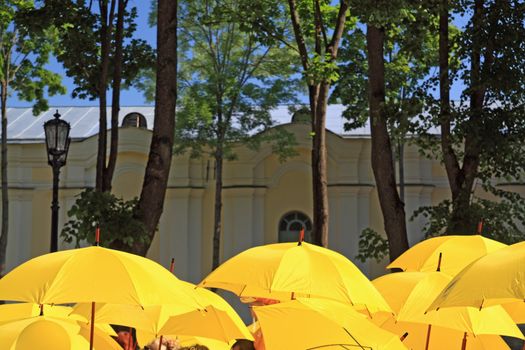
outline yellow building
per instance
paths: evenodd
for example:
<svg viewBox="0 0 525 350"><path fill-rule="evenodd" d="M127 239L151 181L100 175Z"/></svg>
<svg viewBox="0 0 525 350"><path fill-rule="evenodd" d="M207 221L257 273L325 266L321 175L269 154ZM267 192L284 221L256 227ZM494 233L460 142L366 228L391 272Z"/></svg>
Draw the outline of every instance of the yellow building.
<svg viewBox="0 0 525 350"><path fill-rule="evenodd" d="M281 164L268 145L264 145L256 152L243 147L237 150L238 159L224 163L222 261L251 246L293 239L298 225L309 225L312 217L312 205L310 155L311 143L309 126L300 122L292 123L286 108L278 108L273 114L276 123L294 133L298 142L299 155ZM8 110L8 166L10 209L7 263L8 270L28 259L49 251L50 232L52 173L48 165L42 124L55 113L55 108L34 118L29 108L13 108ZM196 282L211 270L214 197L214 180L213 159L191 159L187 156L177 156L173 160L164 208L158 231L148 255L165 266L175 257L176 274L181 278ZM367 128L347 132L343 131L342 106L330 106L327 119L328 177L330 218L329 223L329 247L356 261L358 236L366 226L382 232L383 222L370 162L370 137ZM61 169L59 200L59 232L67 218L67 211L75 201L75 196L86 187L94 187L98 128L98 107L59 107L62 118L70 123L72 140L66 166ZM127 200L140 194L153 123L153 107L122 107L120 113L121 123L118 160L113 182L113 192ZM448 184L444 170L438 162L422 158L415 147L405 149L405 208L408 218L417 207L438 203L449 195ZM384 266L371 261L365 264L355 262L369 277L384 273ZM422 240L421 229L423 221L408 222L410 244ZM59 249L68 248L64 242L59 241Z"/></svg>

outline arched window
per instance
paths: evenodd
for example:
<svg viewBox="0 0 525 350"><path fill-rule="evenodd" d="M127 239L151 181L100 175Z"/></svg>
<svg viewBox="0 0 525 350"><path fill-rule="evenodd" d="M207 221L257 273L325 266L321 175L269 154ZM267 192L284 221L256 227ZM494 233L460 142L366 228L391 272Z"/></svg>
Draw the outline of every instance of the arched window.
<svg viewBox="0 0 525 350"><path fill-rule="evenodd" d="M305 235L304 240L308 242L312 242L312 225L311 221L308 216L301 212L297 211L293 211L284 215L281 219L279 225L279 229L278 238L279 242L297 242L299 238L299 234L301 229L305 228Z"/></svg>
<svg viewBox="0 0 525 350"><path fill-rule="evenodd" d="M141 114L137 112L133 112L128 114L123 118L122 125L122 127L130 127L143 128L147 128L147 121L145 117Z"/></svg>

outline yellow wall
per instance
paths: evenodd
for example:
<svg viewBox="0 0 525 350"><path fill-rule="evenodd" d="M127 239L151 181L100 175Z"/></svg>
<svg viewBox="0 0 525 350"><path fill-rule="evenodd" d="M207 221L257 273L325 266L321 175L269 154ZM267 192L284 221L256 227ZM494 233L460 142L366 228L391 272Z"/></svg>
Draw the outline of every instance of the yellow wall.
<svg viewBox="0 0 525 350"><path fill-rule="evenodd" d="M229 258L237 248L244 249L252 245L278 242L278 221L290 211L300 211L312 218L312 202L310 158L311 142L306 125L287 125L288 130L294 132L299 143L297 156L281 164L268 145L263 145L259 151L237 148L238 159L224 162L223 223L222 261ZM215 185L213 175L213 160L205 159L190 160L186 155L173 158L163 217L148 255L164 265L176 254L176 270L181 272L181 277L195 280L209 271L211 267ZM383 222L370 164L370 139L366 137L344 139L329 132L327 139L329 154L329 191L333 197L330 211L333 218L330 246L352 258L357 248L357 238L363 228L370 227L384 235ZM11 202L8 267L11 268L24 260L48 252L50 237L51 169L47 164L44 143L28 144L9 144L9 177ZM118 161L113 183L113 193L128 200L140 194L149 148L150 131L131 128L121 129ZM76 194L86 187L94 187L96 151L96 136L72 143L67 165L62 170L60 185L60 228L65 223L67 210L74 202ZM439 162L422 159L414 148L407 148L407 177L411 184L406 207L415 208L421 205L434 204L450 196L446 174ZM371 261L361 266L371 277L384 273L384 262L380 264ZM419 223L413 223L410 230L412 237L418 237ZM525 192L524 186L509 186L508 189Z"/></svg>

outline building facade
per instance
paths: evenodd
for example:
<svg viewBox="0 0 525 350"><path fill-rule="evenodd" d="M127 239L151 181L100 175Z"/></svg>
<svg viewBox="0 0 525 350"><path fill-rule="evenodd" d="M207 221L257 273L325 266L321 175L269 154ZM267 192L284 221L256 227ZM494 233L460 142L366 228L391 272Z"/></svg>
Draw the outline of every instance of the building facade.
<svg viewBox="0 0 525 350"><path fill-rule="evenodd" d="M311 226L312 210L312 198L310 160L311 142L309 125L300 122L292 123L290 114L283 108L273 113L279 128L285 128L294 134L298 143L298 155L281 163L268 144L255 151L242 146L236 149L237 159L224 163L222 261L252 246L297 239L297 230L303 226L308 230ZM8 270L26 260L49 251L52 184L52 171L48 166L42 124L54 114L55 108L34 118L28 108L8 110L8 166L10 210L7 262ZM383 233L383 222L370 162L371 141L367 129L344 132L341 106L330 106L328 113L327 129L329 211L329 247L352 259L370 278L384 273L384 264L373 262L361 263L355 260L360 232L368 226ZM176 274L182 278L196 283L211 270L214 199L214 165L212 159L191 159L186 155L173 158L165 204L158 231L147 255L167 267L174 257ZM86 187L94 187L96 163L98 120L98 107L63 107L59 109L63 119L70 121L72 140L66 166L61 169L59 197L59 232L67 219L67 212L75 200L75 196ZM113 182L113 193L126 200L140 195L153 123L153 107L123 107L121 111L121 122L118 159ZM417 207L435 204L449 196L448 184L445 172L439 162L423 158L415 146L407 146L404 153L405 173L405 208L408 218ZM409 240L412 245L422 239L421 228L424 222L420 219L408 222ZM59 249L68 249L68 245L59 240Z"/></svg>

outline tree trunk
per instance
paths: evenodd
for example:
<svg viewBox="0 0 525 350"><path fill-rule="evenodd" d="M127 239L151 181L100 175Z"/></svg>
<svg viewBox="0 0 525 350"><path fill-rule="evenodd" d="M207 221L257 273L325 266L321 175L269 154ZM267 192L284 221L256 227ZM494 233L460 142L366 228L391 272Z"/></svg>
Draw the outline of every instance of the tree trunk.
<svg viewBox="0 0 525 350"><path fill-rule="evenodd" d="M221 240L222 214L222 208L223 166L223 159L222 142L218 142L218 146L216 151L215 160L216 165L215 172L216 177L215 182L215 193L214 216L213 246L213 253L212 270L215 270L220 264L220 244Z"/></svg>
<svg viewBox="0 0 525 350"><path fill-rule="evenodd" d="M153 239L162 212L167 186L171 163L175 126L175 115L177 92L177 0L158 0L157 46L157 67L154 124L149 156L142 189L136 213L136 217L145 225L150 241ZM134 250L137 254L146 255L150 245L135 245Z"/></svg>
<svg viewBox="0 0 525 350"><path fill-rule="evenodd" d="M398 151L398 176L399 190L399 194L401 202L405 203L405 193L404 160L404 139L401 139L397 147Z"/></svg>
<svg viewBox="0 0 525 350"><path fill-rule="evenodd" d="M396 186L391 144L383 109L385 100L385 82L383 48L384 42L384 30L371 25L367 25L367 44L369 72L369 93L370 121L372 145L372 166L377 188L384 221L384 226L389 242L389 250L391 262L408 249L404 206L399 197Z"/></svg>
<svg viewBox="0 0 525 350"><path fill-rule="evenodd" d="M0 279L5 270L6 254L8 235L9 204L8 195L7 162L7 117L6 108L7 102L8 84L7 80L1 81L1 89L0 93L1 101L1 115L2 119L1 126L2 130L1 141L1 183L2 205L2 224L0 238ZM8 72L4 72L5 76L8 77ZM7 61L8 63L10 60L10 56Z"/></svg>
<svg viewBox="0 0 525 350"><path fill-rule="evenodd" d="M325 132L327 102L330 84L328 79L320 82L308 81L309 98L312 120L312 130L313 134L311 158L313 199L313 235L314 243L326 247L328 243L328 228L329 214L327 180L326 130ZM320 57L327 53L327 61L336 61L338 48L344 29L349 2L341 0L331 40L328 42L325 25L322 18L320 2L316 0L312 3L315 16L315 45L314 52ZM302 65L306 73L310 68L308 51L300 23L300 14L295 0L288 0L292 25Z"/></svg>
<svg viewBox="0 0 525 350"><path fill-rule="evenodd" d="M314 232L314 243L326 247L328 246L328 222L329 210L328 203L327 170L326 131L325 133L327 103L329 88L329 84L324 82L319 85L317 97L314 124L314 133L312 155L312 167L314 198L313 202Z"/></svg>
<svg viewBox="0 0 525 350"><path fill-rule="evenodd" d="M105 191L106 156L107 138L107 85L109 65L109 55L111 40L112 25L115 5L115 0L111 0L110 8L108 16L107 0L99 0L99 4L101 15L101 31L100 33L101 47L100 77L98 85L99 103L99 125L98 146L97 155L96 178L96 183L95 187L97 191Z"/></svg>
<svg viewBox="0 0 525 350"><path fill-rule="evenodd" d="M461 167L454 152L451 139L450 88L448 58L449 54L448 23L448 0L442 0L440 8L440 39L439 43L440 79L441 126L442 132L441 145L444 157L444 161L451 191L453 204L450 222L447 228L447 234L471 234L476 232L476 228L479 218L475 217L470 209L473 187L477 174L480 160L479 147L479 137L475 131L465 135L463 163ZM478 34L474 34L472 42L471 74L470 116L468 123L477 123L481 116L486 90L481 81L481 41ZM483 0L476 0L473 19L474 33L481 31L482 24ZM493 63L493 58L490 54L490 50L488 52L483 63L488 66Z"/></svg>
<svg viewBox="0 0 525 350"><path fill-rule="evenodd" d="M108 163L104 178L104 191L111 191L112 185L112 180L116 165L118 151L119 125L120 98L122 63L123 40L124 14L128 0L118 0L117 25L116 23L115 40L114 67L112 89L111 129L110 144L110 151Z"/></svg>

